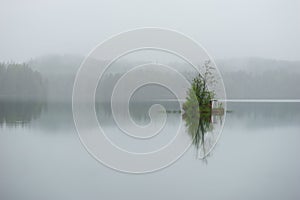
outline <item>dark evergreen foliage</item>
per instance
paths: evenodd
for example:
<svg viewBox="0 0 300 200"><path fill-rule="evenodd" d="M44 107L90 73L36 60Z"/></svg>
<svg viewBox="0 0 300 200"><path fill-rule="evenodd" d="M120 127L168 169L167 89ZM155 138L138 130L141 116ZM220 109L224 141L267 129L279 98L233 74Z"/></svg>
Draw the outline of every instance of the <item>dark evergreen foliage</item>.
<svg viewBox="0 0 300 200"><path fill-rule="evenodd" d="M29 100L45 100L47 91L46 82L42 77L40 73L29 68L27 64L9 63L0 63L0 100L22 100L20 101Z"/></svg>

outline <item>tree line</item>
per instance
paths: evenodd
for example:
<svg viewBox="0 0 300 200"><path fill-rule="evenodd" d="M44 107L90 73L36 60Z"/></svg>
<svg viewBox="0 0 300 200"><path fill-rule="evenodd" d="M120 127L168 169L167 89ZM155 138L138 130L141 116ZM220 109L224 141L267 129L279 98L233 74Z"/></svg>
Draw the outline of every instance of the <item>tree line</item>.
<svg viewBox="0 0 300 200"><path fill-rule="evenodd" d="M0 63L0 99L6 98L13 99L43 99L47 96L48 101L56 101L71 102L72 98L72 91L77 69L78 69L83 58L74 56L52 56L41 59L30 60L28 64L6 63ZM229 60L227 61L221 60L217 62L223 78L228 99L237 99L248 98L259 99L268 98L287 99L300 98L300 78L300 62L270 60L254 58L250 60ZM99 84L96 95L96 99L100 101L109 101L112 90L117 81L124 73L121 69L125 69L127 65L131 66L131 63L120 63L119 66L114 66L112 71L107 72ZM143 88L137 96L141 96L146 99L165 97L160 89L149 88ZM186 77L190 77L189 73L183 65L181 73ZM174 78L166 74L166 79L174 80Z"/></svg>
<svg viewBox="0 0 300 200"><path fill-rule="evenodd" d="M0 63L0 100L23 100L21 101L28 100L45 100L47 92L47 82L42 76L39 72L32 70L27 64L23 63L22 64L18 63Z"/></svg>

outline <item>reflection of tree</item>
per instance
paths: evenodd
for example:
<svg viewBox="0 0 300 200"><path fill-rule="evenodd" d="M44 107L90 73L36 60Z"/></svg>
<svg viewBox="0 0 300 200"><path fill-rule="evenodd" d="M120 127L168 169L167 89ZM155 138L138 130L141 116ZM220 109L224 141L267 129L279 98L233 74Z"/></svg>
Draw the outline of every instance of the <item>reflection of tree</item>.
<svg viewBox="0 0 300 200"><path fill-rule="evenodd" d="M28 123L32 121L30 120L36 119L39 117L42 111L45 106L45 103L38 102L34 102L28 101L30 102L10 101L0 101L0 125L5 124L9 126L14 125L23 125Z"/></svg>
<svg viewBox="0 0 300 200"><path fill-rule="evenodd" d="M224 112L217 111L221 108L219 107L217 108L211 108L211 111L208 113L201 113L201 111L197 111L197 109L186 109L185 113L183 114L183 118L185 121L187 129L187 131L193 141L193 144L197 150L197 157L200 158L204 159L205 158L209 155L210 151L213 147L214 146L218 136L218 132L216 130L221 127L221 125L223 122L223 118Z"/></svg>
<svg viewBox="0 0 300 200"><path fill-rule="evenodd" d="M205 155L207 151L207 149L205 149L205 140L206 134L211 132L213 129L213 125L211 122L211 116L209 115L201 115L201 117L197 118L184 117L188 130L188 134L190 135L193 140L193 145L197 148L195 149L200 150L204 153L202 154ZM183 115L186 116L188 115Z"/></svg>

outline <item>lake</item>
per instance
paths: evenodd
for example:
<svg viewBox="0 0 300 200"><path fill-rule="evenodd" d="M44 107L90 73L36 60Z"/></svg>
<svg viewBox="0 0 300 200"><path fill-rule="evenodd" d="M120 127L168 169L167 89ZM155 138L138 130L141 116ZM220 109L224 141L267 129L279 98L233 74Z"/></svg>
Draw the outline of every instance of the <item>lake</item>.
<svg viewBox="0 0 300 200"><path fill-rule="evenodd" d="M243 199L279 199L300 199L300 150L300 103L228 103L228 110L222 134L219 141L209 156L204 160L197 158L197 149L193 144L189 149L180 159L170 166L156 172L138 175L119 172L111 169L101 164L90 155L82 145L76 132L72 116L71 105L62 103L35 103L1 102L0 110L0 199L6 200L17 199L29 200L38 199L48 200L85 199L128 199L132 200L147 199ZM173 112L169 114L163 136L149 143L142 141L133 144L130 137L121 134L120 130L115 128L109 110L105 106L99 106L98 119L102 122L105 129L110 133L109 137L120 146L135 151L149 151L162 145L174 136L174 128L181 118L181 114ZM146 111L148 107L140 104L137 110L132 112L133 117L137 124L146 124L150 121Z"/></svg>

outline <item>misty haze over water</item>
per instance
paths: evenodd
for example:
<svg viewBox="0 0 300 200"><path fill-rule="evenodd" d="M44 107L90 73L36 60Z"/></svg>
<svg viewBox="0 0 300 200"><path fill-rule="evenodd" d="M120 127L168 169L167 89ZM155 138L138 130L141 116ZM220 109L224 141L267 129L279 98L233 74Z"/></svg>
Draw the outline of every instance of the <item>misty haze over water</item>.
<svg viewBox="0 0 300 200"><path fill-rule="evenodd" d="M1 0L0 6L0 200L77 200L122 199L126 200L197 199L217 200L224 199L300 200L300 155L299 151L300 141L300 0L177 0L153 1L121 0L53 0L49 1L21 0ZM176 101L176 96L165 87L149 84L138 88L131 97L127 107L135 125L146 126L153 122L154 126L159 126L158 121L166 114L166 123L159 134L147 140L128 136L118 125L112 111L111 96L115 85L122 76L134 67L145 63L162 64L172 67L192 83L199 73L189 64L174 53L152 50L134 51L121 57L111 64L99 82L95 95L95 113L99 124L113 144L132 152L151 152L163 147L176 137L178 125L183 122L182 139L192 142L190 148L172 165L156 172L138 175L123 173L113 170L98 162L87 152L78 135L72 109L72 92L77 71L92 49L115 34L142 27L160 27L180 32L202 45L221 73L226 91L227 100L236 100L236 102L227 102L227 110L223 107L225 103L209 101L209 114L198 118L193 112L187 117L182 101ZM168 73L164 73L162 78L179 86L179 81ZM165 110L159 110L150 116L149 111L154 104L161 104ZM115 110L118 115L129 121L123 106ZM95 63L102 64L111 61L94 59ZM85 123L89 124L89 115L82 114ZM88 134L94 127L87 126ZM142 79L149 75L145 70ZM267 100L266 102L255 102L255 100ZM128 103L120 101L120 106ZM141 131L141 135L151 133ZM197 111L192 105L190 110ZM161 72L152 70L153 74ZM279 100L294 100L283 102ZM203 160L200 155L206 155Z"/></svg>
<svg viewBox="0 0 300 200"><path fill-rule="evenodd" d="M273 60L258 58L247 58L241 59L215 60L222 75L228 99L300 99L300 88L296 86L300 85L300 61L287 61ZM30 69L39 72L47 90L47 99L51 101L71 101L72 89L77 70L78 70L83 59L83 57L67 55L65 56L56 56L46 56L32 60L27 64ZM106 73L100 83L105 85L101 88L97 88L102 91L98 92L98 96L105 96L105 98L110 98L109 94L112 90L117 80L129 69L146 61L134 61L122 60L111 65ZM177 67L187 78L191 78L195 76L195 72L184 63L155 60L157 62L164 63L168 65ZM146 90L139 96L144 96L145 100L153 96L159 99L160 91L150 93ZM174 79L166 75L166 79ZM107 102L109 99L102 99ZM3 77L0 81L5 81Z"/></svg>

